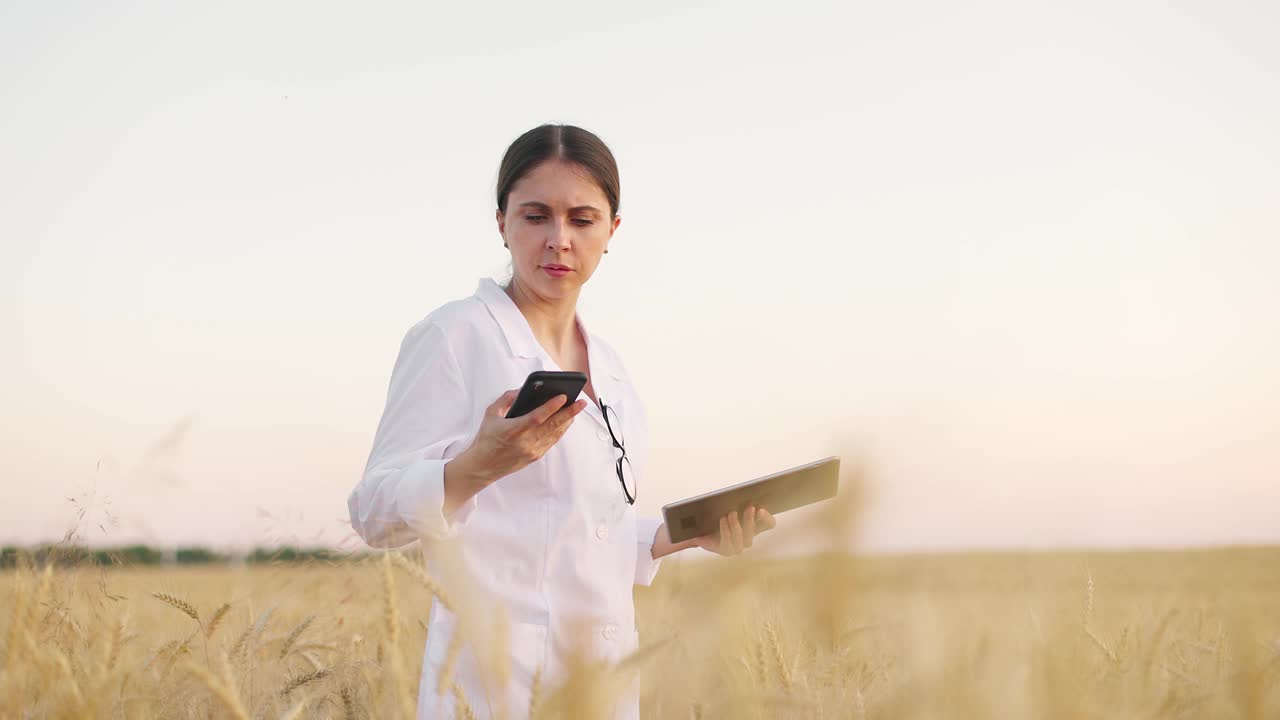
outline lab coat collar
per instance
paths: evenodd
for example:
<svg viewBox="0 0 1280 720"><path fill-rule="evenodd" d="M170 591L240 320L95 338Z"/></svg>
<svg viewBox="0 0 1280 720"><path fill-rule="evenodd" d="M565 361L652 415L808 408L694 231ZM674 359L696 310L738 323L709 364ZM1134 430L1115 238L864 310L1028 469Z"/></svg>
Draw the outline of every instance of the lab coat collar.
<svg viewBox="0 0 1280 720"><path fill-rule="evenodd" d="M514 302L493 278L481 278L475 294L485 305L500 327L513 356L523 358L543 358L550 364L551 358L539 344L528 322ZM575 312L576 321L588 345L588 359L594 379L598 377L596 370L601 370L615 380L621 379L621 372L603 355L598 343L594 342L580 312ZM596 381L597 391L600 384Z"/></svg>
<svg viewBox="0 0 1280 720"><path fill-rule="evenodd" d="M540 348L527 321L503 288L491 278L481 278L475 294L485 305L498 324L513 356L524 358L537 358L541 356Z"/></svg>

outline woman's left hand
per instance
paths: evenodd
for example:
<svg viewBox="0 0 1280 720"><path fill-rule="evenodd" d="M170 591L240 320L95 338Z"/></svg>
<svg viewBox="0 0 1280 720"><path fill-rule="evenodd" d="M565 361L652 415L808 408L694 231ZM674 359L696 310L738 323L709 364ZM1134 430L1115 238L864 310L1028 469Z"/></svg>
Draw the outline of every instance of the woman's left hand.
<svg viewBox="0 0 1280 720"><path fill-rule="evenodd" d="M737 512L731 512L720 518L718 533L704 535L693 539L696 546L724 556L738 555L744 550L752 546L755 535L774 528L776 524L775 518L763 508L756 508L749 505L743 512L741 521Z"/></svg>

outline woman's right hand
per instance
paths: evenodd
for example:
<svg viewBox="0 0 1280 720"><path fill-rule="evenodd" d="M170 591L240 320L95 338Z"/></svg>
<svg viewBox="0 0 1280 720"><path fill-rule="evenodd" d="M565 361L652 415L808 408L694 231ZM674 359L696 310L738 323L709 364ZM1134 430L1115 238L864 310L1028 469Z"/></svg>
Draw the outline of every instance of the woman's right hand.
<svg viewBox="0 0 1280 720"><path fill-rule="evenodd" d="M564 435L575 418L587 405L585 399L566 405L568 397L561 393L522 417L508 419L504 417L518 395L518 390L511 390L504 393L487 408L478 431L470 446L445 466L446 515L491 483L520 470L539 459Z"/></svg>

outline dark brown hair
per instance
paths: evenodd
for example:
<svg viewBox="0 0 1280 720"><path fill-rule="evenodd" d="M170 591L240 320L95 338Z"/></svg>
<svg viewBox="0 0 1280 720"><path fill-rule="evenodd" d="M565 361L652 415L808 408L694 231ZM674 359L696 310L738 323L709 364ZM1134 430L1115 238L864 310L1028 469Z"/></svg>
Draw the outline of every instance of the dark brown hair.
<svg viewBox="0 0 1280 720"><path fill-rule="evenodd" d="M505 153L500 166L496 190L498 210L505 214L508 196L513 186L523 177L546 160L558 160L580 166L600 187L609 202L612 220L617 214L620 203L620 181L615 158L603 141L590 131L571 125L544 124L526 132L512 142Z"/></svg>

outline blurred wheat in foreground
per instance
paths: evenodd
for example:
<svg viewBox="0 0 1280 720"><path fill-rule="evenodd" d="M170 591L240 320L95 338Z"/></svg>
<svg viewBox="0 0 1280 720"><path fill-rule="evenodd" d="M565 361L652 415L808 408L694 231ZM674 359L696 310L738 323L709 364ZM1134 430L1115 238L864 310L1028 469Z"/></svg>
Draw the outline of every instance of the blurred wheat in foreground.
<svg viewBox="0 0 1280 720"><path fill-rule="evenodd" d="M540 717L589 717L629 670L641 672L643 715L657 718L1280 718L1280 549L1242 549L1177 553L978 555L865 558L837 555L790 561L668 561L655 585L637 593L642 649L619 667L584 666L561 687L539 687L533 713ZM24 567L0 574L0 718L397 718L413 711L433 584L414 556L366 562L247 568L164 569Z"/></svg>

